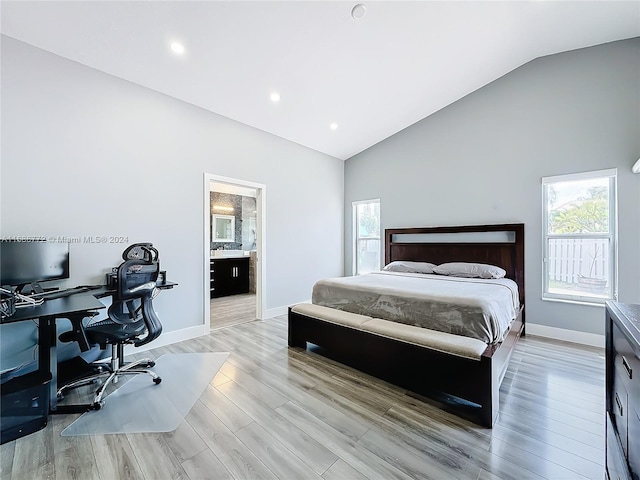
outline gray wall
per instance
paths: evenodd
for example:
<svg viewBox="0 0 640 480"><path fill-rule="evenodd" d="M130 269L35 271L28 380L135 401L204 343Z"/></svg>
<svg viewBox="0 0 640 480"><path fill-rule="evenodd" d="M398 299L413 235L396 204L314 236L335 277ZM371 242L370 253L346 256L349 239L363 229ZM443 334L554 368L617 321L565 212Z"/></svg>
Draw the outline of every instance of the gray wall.
<svg viewBox="0 0 640 480"><path fill-rule="evenodd" d="M631 174L631 166L640 156L640 39L636 38L536 59L345 162L345 272L350 273L352 263L351 202L371 198L381 198L381 228L519 222L526 223L525 241L527 321L531 323L597 334L604 334L604 308L542 301L541 177L618 167L619 235L619 300L640 304L640 175Z"/></svg>
<svg viewBox="0 0 640 480"><path fill-rule="evenodd" d="M206 173L266 184L266 310L278 308L309 298L313 283L317 278L343 274L343 162L258 130L3 36L2 55L1 235L107 235L127 236L129 242L152 241L160 250L162 267L180 286L157 297L155 305L167 332L203 324L204 226L203 174ZM105 271L117 264L125 244L72 244L70 285L103 281Z"/></svg>

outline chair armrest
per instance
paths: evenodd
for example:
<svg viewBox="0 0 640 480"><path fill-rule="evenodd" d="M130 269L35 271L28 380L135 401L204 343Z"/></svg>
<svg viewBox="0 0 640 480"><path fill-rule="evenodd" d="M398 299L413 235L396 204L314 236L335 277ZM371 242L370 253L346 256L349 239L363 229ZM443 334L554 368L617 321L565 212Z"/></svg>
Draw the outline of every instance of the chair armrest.
<svg viewBox="0 0 640 480"><path fill-rule="evenodd" d="M83 319L87 317L95 317L99 312L95 311L91 311L74 314L70 314L62 318L66 318L69 319L72 325L72 330L62 333L59 337L60 341L67 342L76 341L82 353L90 350L91 346L88 341L84 328Z"/></svg>

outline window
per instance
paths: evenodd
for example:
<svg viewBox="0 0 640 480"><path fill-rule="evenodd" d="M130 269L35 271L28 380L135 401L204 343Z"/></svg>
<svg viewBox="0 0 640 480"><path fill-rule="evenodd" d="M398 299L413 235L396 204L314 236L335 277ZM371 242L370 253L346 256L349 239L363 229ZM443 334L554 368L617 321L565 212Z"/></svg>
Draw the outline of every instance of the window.
<svg viewBox="0 0 640 480"><path fill-rule="evenodd" d="M374 271L380 270L380 203L379 199L357 202L353 202L354 237L354 273L357 275Z"/></svg>
<svg viewBox="0 0 640 480"><path fill-rule="evenodd" d="M616 169L543 178L543 299L598 303L617 298L617 260L616 221L617 217L616 194Z"/></svg>

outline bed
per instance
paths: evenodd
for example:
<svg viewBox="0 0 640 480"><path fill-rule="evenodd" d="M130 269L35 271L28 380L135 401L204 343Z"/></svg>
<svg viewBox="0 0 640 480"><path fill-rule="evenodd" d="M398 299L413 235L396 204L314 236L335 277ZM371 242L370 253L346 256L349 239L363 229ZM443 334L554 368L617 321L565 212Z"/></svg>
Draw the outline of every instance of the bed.
<svg viewBox="0 0 640 480"><path fill-rule="evenodd" d="M475 279L470 282L430 275L382 272L359 277L320 280L314 287L312 304L292 306L289 310L289 346L307 349L307 343L321 347L319 352L420 395L438 399L442 407L487 427L493 427L499 412L499 389L518 339L525 333L524 304L524 224L509 224L388 229L385 233L385 265L400 261L427 262L439 265L449 262L471 262L497 266L505 270L504 289L513 301L513 311L504 315L511 318L501 320L486 313L485 303L465 299L456 285L484 284L496 282ZM444 279L444 292L455 290L456 301L471 305L469 320L454 322L451 328L442 320L448 317L460 319L460 308L454 307L449 313L442 307L450 302L438 298L427 285L434 282L442 284ZM474 317L477 324L470 333L459 329L462 324L470 323ZM482 297L486 296L472 289L471 296ZM410 307L405 307L407 295L412 301ZM402 308L392 301L400 297ZM493 308L491 299L488 308Z"/></svg>
<svg viewBox="0 0 640 480"><path fill-rule="evenodd" d="M361 275L320 280L313 286L311 303L348 312L415 326L478 339L489 345L497 344L504 340L519 309L518 285L512 280L505 278L467 278L431 273L382 270ZM386 266L405 270L408 262L395 262ZM419 268L426 264L411 262Z"/></svg>

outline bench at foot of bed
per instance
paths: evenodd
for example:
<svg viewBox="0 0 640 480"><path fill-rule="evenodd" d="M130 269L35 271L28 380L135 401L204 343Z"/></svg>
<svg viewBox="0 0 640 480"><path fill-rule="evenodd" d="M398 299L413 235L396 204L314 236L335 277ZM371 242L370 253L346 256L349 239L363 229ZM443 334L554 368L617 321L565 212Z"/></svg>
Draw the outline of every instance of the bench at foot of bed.
<svg viewBox="0 0 640 480"><path fill-rule="evenodd" d="M306 349L308 342L325 348L331 353L339 355L341 362L424 396L433 397L435 393L444 393L475 404L471 409L474 420L484 426L492 427L497 418L499 409L499 388L513 350L524 325L519 317L515 322L506 340L499 345L489 347L479 340L351 313L312 304L300 304L289 308L288 339L289 346Z"/></svg>

